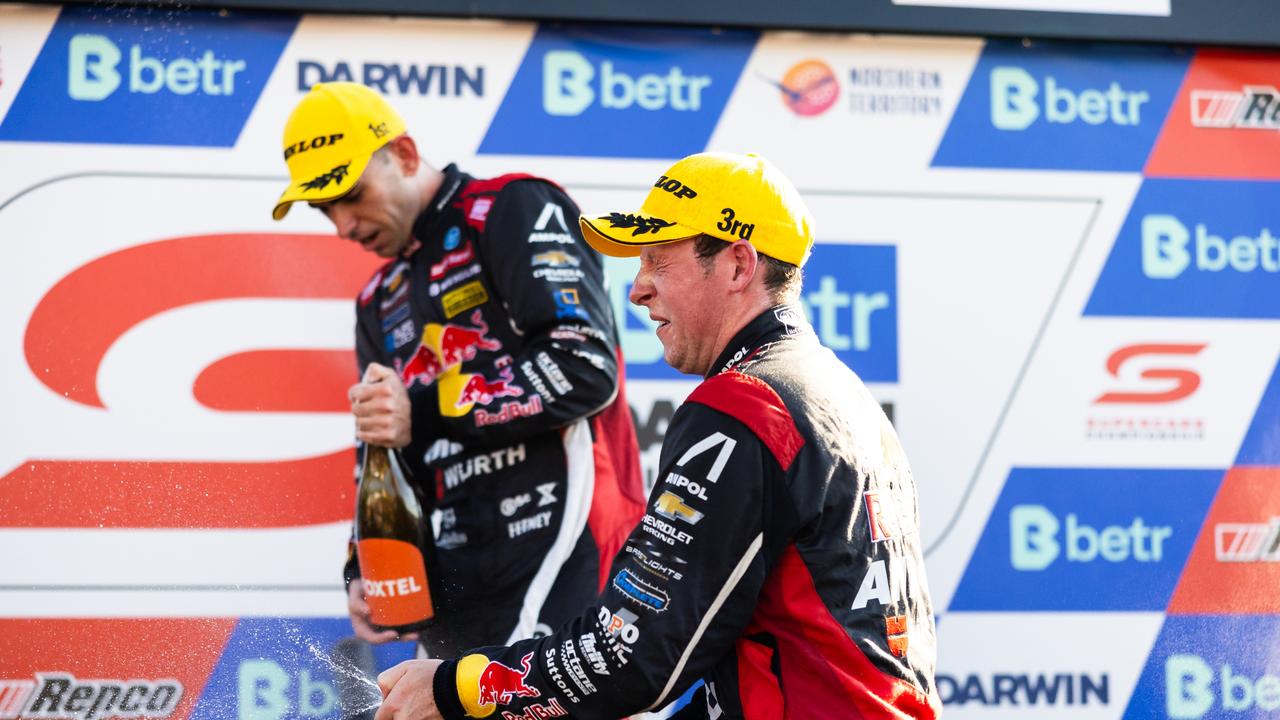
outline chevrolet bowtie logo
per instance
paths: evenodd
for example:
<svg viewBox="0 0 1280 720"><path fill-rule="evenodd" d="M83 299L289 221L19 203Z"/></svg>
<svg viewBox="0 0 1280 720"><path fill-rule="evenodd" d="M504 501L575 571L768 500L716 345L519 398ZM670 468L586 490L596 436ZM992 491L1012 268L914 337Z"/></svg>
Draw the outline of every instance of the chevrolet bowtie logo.
<svg viewBox="0 0 1280 720"><path fill-rule="evenodd" d="M695 510L688 506L681 497L670 491L666 491L660 496L655 505L655 512L670 519L680 519L692 525L697 523L703 518L703 513Z"/></svg>

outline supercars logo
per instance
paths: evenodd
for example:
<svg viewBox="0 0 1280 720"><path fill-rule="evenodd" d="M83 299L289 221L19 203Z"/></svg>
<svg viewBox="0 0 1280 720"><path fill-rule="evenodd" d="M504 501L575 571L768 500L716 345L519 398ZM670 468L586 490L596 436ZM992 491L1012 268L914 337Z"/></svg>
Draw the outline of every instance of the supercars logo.
<svg viewBox="0 0 1280 720"><path fill-rule="evenodd" d="M1139 377L1145 380L1156 381L1157 387L1150 389L1131 388L1107 391L1094 400L1094 404L1113 404L1117 403L1140 404L1169 403L1187 398L1199 388L1201 381L1200 375L1192 369L1176 367L1155 367L1142 370ZM1123 366L1146 356L1168 356L1172 355L1195 356L1205 348L1206 344L1136 344L1119 348L1110 355L1106 364L1107 371L1112 377L1119 378ZM1160 381L1168 381L1160 388Z"/></svg>
<svg viewBox="0 0 1280 720"><path fill-rule="evenodd" d="M123 370L112 368L113 351L150 333L151 342L188 343L147 330L159 319L194 308L222 312L248 297L263 301L309 298L346 302L355 295L378 261L331 235L231 234L160 239L106 254L70 271L38 299L21 342L31 374L66 411L128 417L130 412L156 412L157 405L139 405L119 389ZM124 448L122 456L82 456L75 460L31 458L0 477L0 525L22 527L276 527L331 522L350 516L350 482L340 479L350 467L349 450L289 461L219 462L212 461L163 457ZM222 339L192 358L209 364L191 366L193 383L163 406L166 417L185 412L217 422L252 413L342 413L348 410L342 390L351 383L351 348L309 348L288 344L279 349L237 341L223 357L216 355ZM321 477L332 488L306 503L288 502ZM162 505L150 502L158 493L168 497ZM278 267L297 267L298 273L278 273ZM148 352L182 348L163 344ZM74 333L67 328L71 317L77 318ZM256 502L243 502L251 491Z"/></svg>

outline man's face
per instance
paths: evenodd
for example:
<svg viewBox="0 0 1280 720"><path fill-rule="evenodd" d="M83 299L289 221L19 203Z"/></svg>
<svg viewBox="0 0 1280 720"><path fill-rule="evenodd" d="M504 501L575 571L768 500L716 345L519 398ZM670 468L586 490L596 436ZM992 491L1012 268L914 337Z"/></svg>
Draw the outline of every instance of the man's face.
<svg viewBox="0 0 1280 720"><path fill-rule="evenodd" d="M706 272L694 253L695 241L687 240L674 243L641 248L640 265L629 298L632 303L647 308L651 319L659 323L656 333L664 348L664 358L669 365L682 373L704 375L715 360L717 336L722 309L727 297L723 269L718 266L728 253L722 252L712 259L711 272Z"/></svg>
<svg viewBox="0 0 1280 720"><path fill-rule="evenodd" d="M385 148L373 156L361 177L348 193L332 201L312 204L330 219L340 237L360 243L361 247L382 257L394 257L406 249L412 240L412 228L418 214L418 202L411 182L402 169L402 165L398 157Z"/></svg>

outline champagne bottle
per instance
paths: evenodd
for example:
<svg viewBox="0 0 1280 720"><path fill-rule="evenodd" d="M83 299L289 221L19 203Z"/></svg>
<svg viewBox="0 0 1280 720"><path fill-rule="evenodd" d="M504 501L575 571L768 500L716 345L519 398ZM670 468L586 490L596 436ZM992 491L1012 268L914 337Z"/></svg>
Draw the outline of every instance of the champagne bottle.
<svg viewBox="0 0 1280 720"><path fill-rule="evenodd" d="M407 478L403 463L397 451L365 443L356 506L355 532L356 548L365 594L374 624L404 633L420 629L435 615L427 575L425 550L429 550L431 539L424 521L422 508Z"/></svg>

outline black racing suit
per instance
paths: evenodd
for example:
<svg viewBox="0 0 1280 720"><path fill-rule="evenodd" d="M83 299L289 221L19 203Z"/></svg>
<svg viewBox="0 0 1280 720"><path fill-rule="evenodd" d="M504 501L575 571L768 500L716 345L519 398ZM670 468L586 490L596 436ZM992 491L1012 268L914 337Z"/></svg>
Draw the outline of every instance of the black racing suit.
<svg viewBox="0 0 1280 720"><path fill-rule="evenodd" d="M412 442L403 453L433 519L438 561L431 578L438 619L422 636L429 656L452 657L472 646L509 642L544 633L581 612L603 587L609 563L643 513L644 500L634 428L622 389L623 363L600 260L581 240L577 206L556 184L521 174L478 181L452 166L445 168L442 187L415 223L412 250L378 270L357 299L357 352L361 371L374 361L396 368L408 387L412 406ZM348 580L360 573L352 555L344 572Z"/></svg>
<svg viewBox="0 0 1280 720"><path fill-rule="evenodd" d="M942 709L934 686L935 630L920 541L915 482L894 430L861 381L821 344L797 306L780 305L755 318L729 342L708 378L694 390L672 419L661 451L661 469L644 517L612 565L609 584L594 606L549 636L485 649L440 666L433 688L444 718L485 717L507 720L559 717L613 719L666 704L703 677L706 688L679 717L770 719L934 718Z"/></svg>

